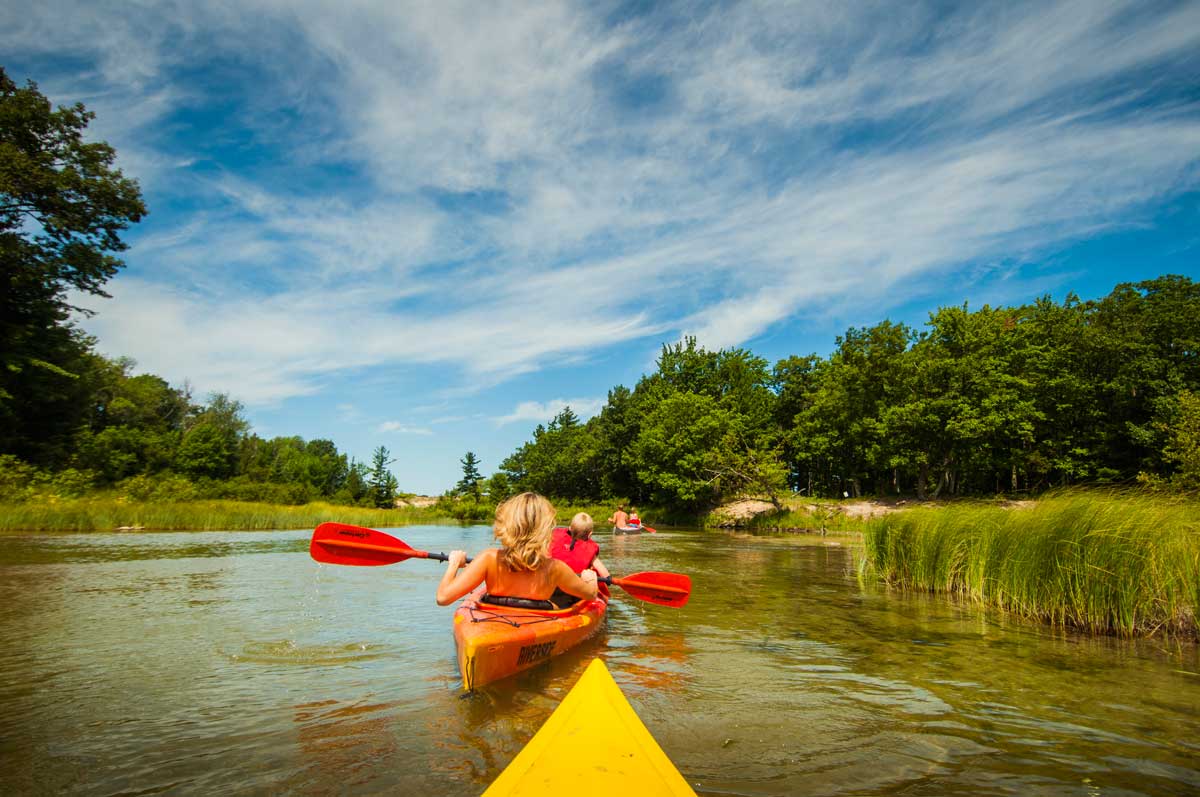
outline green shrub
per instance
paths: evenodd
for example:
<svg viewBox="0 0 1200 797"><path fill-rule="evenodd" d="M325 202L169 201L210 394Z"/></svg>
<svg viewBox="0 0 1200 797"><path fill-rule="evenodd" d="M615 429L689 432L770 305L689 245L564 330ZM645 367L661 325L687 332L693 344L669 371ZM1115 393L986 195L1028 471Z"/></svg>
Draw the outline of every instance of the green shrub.
<svg viewBox="0 0 1200 797"><path fill-rule="evenodd" d="M0 500L11 502L19 502L27 500L36 492L37 485L44 480L44 474L38 468L23 461L12 455L0 454Z"/></svg>
<svg viewBox="0 0 1200 797"><path fill-rule="evenodd" d="M48 475L43 484L43 490L58 498L74 498L84 495L94 487L95 481L95 474L90 471L83 471L72 468L68 468Z"/></svg>
<svg viewBox="0 0 1200 797"><path fill-rule="evenodd" d="M0 501L13 502L57 500L82 496L94 487L95 475L92 471L69 468L55 472L42 470L11 455L0 455Z"/></svg>
<svg viewBox="0 0 1200 797"><path fill-rule="evenodd" d="M150 502L184 502L194 500L199 497L199 491L195 484L184 476L169 473L150 475L139 475L125 480L117 485L116 490L119 495L131 500Z"/></svg>

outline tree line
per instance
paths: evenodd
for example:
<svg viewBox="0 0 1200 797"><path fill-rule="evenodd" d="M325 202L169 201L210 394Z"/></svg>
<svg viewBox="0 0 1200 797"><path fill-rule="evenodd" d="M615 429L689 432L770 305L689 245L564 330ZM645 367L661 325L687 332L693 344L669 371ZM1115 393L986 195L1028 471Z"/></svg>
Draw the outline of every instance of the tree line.
<svg viewBox="0 0 1200 797"><path fill-rule="evenodd" d="M94 489L114 488L136 499L173 500L207 497L298 503L320 498L348 504L392 506L397 486L386 447L377 449L369 466L339 453L332 441L284 437L264 439L250 432L240 403L221 393L195 403L188 388L178 389L152 374L134 375L132 359L108 359L95 351L94 342L72 322L72 314L89 312L70 303L73 295L107 296L102 287L124 264L116 255L127 248L120 235L147 213L138 183L115 168L115 151L107 143L85 141L84 132L94 115L81 104L55 109L32 81L20 87L0 67L0 500L22 500L46 493L74 495Z"/></svg>
<svg viewBox="0 0 1200 797"><path fill-rule="evenodd" d="M342 454L331 440L283 436L265 439L250 431L241 403L222 393L211 393L204 402L193 401L189 387L174 388L158 375L133 373L134 362L127 358L111 360L87 348L76 365L69 382L77 401L58 401L55 419L71 432L44 436L35 433L7 434L0 438L0 500L26 500L50 493L61 496L79 495L96 490L112 490L136 500L169 501L217 498L299 504L321 499L345 505L393 507L398 483L388 467L392 461L386 447L377 448L369 465Z"/></svg>
<svg viewBox="0 0 1200 797"><path fill-rule="evenodd" d="M601 412L584 424L568 407L502 462L490 485L500 492L529 489L564 498L598 500L616 496L694 512L744 493L758 493L778 503L791 491L810 496L914 495L918 498L1036 492L1067 485L1133 483L1188 489L1200 489L1200 285L1180 275L1121 285L1101 300L1083 301L1073 294L1060 303L1045 297L1025 306L970 308L966 305L938 308L921 330L889 321L847 330L829 356L789 356L773 364L741 347L708 352L692 338L663 347L654 372L642 377L633 388L613 387Z"/></svg>

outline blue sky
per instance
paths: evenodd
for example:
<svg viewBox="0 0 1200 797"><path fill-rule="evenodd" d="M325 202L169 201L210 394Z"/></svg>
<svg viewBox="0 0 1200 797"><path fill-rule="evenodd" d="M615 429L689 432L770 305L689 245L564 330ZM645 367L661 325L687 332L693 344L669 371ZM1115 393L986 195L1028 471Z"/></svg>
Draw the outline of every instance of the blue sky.
<svg viewBox="0 0 1200 797"><path fill-rule="evenodd" d="M694 333L706 347L744 346L769 359L828 350L844 329L889 318L919 325L938 304L1023 303L1043 294L1101 296L1117 283L1179 272L1200 279L1200 2L875 3L333 2L45 2L0 7L0 62L18 82L32 77L55 103L83 102L98 115L91 130L117 147L122 168L141 182L151 213L128 237L127 268L107 285L113 299L83 301L98 314L82 322L107 354L133 356L143 370L241 399L258 434L325 437L362 460L380 443L391 448L401 489L434 494L454 484L463 452L474 450L488 472L566 402L588 417L614 384L633 385L663 344Z"/></svg>

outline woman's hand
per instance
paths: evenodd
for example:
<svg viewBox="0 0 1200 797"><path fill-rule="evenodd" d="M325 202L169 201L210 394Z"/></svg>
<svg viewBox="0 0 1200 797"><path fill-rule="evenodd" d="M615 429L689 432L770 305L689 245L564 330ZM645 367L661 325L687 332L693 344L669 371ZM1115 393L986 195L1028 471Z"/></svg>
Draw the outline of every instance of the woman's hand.
<svg viewBox="0 0 1200 797"><path fill-rule="evenodd" d="M595 571L590 569L586 569L580 573L580 577L588 594L582 597L590 599L596 598L599 594L597 580L597 575Z"/></svg>
<svg viewBox="0 0 1200 797"><path fill-rule="evenodd" d="M484 581L488 562L494 562L495 549L481 552L470 564L466 564L467 554L462 550L453 550L447 556L447 565L437 590L436 599L438 605L446 605L465 595Z"/></svg>

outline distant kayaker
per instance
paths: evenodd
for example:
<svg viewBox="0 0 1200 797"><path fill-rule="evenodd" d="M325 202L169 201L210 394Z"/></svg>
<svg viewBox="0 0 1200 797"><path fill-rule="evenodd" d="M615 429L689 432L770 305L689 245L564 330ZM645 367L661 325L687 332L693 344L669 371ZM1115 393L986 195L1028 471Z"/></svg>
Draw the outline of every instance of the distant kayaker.
<svg viewBox="0 0 1200 797"><path fill-rule="evenodd" d="M624 504L619 504L616 511L614 513L607 521L616 528L624 528L628 526L629 515L625 512Z"/></svg>
<svg viewBox="0 0 1200 797"><path fill-rule="evenodd" d="M436 597L438 605L447 605L462 597L485 582L489 593L482 598L484 602L528 608L555 608L550 599L557 589L579 599L594 599L598 593L595 570L585 570L578 575L565 563L550 556L550 546L556 511L547 499L535 493L526 492L510 498L497 507L493 533L503 547L484 550L459 572L466 560L466 551L456 550L449 552L446 569L438 586Z"/></svg>
<svg viewBox="0 0 1200 797"><path fill-rule="evenodd" d="M629 527L641 527L641 521L637 511L636 507L631 507L627 522Z"/></svg>

